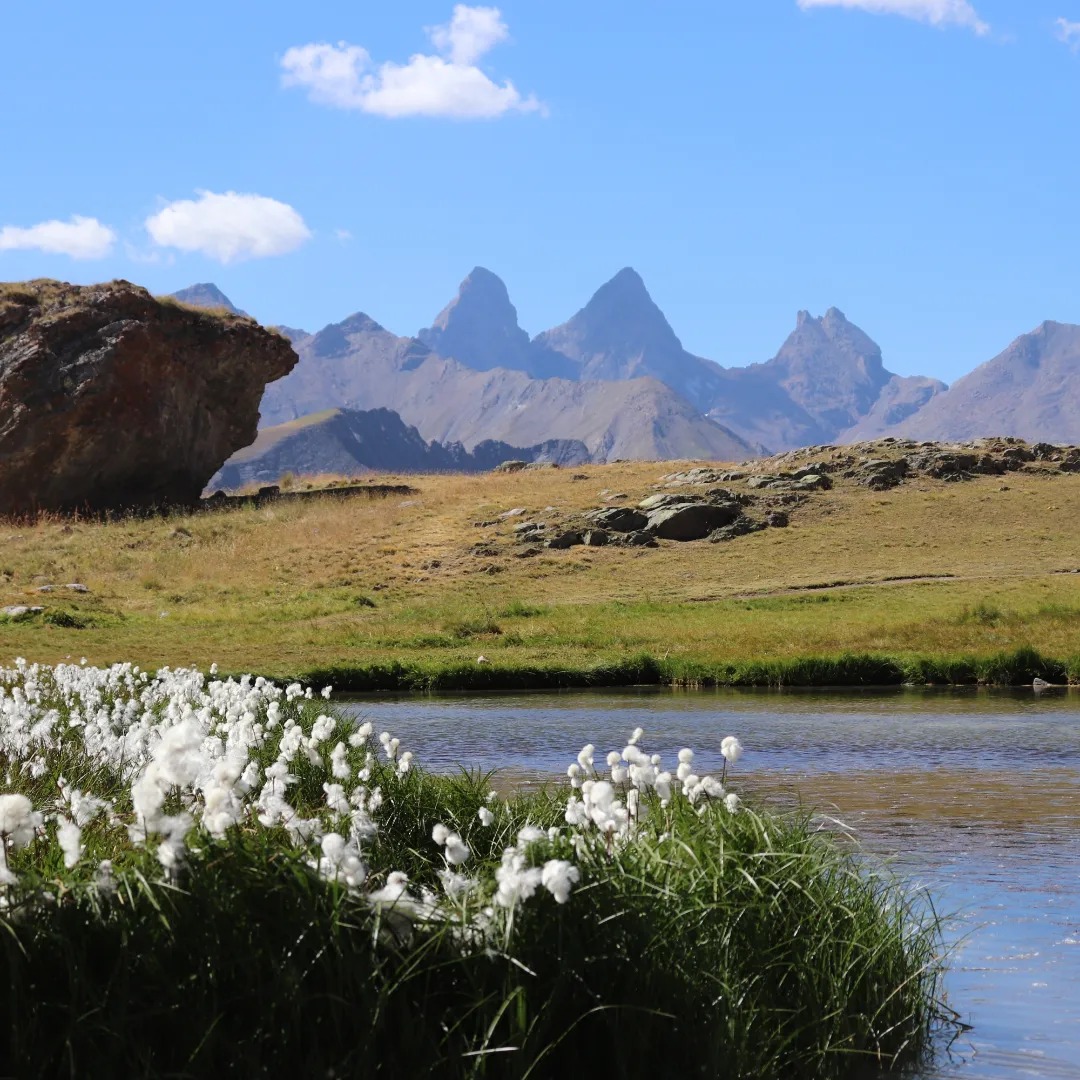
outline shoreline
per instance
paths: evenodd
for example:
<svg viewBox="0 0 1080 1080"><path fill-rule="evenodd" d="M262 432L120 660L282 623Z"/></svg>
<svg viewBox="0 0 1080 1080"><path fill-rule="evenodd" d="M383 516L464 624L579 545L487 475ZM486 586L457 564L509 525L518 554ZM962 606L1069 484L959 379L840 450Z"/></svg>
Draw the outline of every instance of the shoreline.
<svg viewBox="0 0 1080 1080"><path fill-rule="evenodd" d="M268 671L261 674L276 682L299 682L316 686L329 684L339 693L401 692L405 693L527 691L645 687L697 688L830 689L912 687L1029 687L1040 678L1052 687L1063 688L1080 685L1080 657L1064 660L1045 656L1033 649L1022 648L989 656L891 656L886 654L856 653L723 663L665 659L639 653L620 662L576 667L519 665L501 666L496 663L454 662L432 665L410 662L318 666L286 672ZM219 677L239 677L239 673L222 672Z"/></svg>

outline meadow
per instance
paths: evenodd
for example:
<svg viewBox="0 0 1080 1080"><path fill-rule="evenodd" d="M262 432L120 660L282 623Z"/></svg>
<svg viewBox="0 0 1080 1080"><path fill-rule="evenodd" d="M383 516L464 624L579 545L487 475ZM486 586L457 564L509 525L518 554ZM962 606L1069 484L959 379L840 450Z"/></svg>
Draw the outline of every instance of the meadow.
<svg viewBox="0 0 1080 1080"><path fill-rule="evenodd" d="M918 681L1062 681L1080 678L1080 546L1075 533L1080 474L1020 472L950 483L918 477L882 493L842 479L790 509L791 524L717 544L662 542L659 548L532 549L515 542L513 524L538 519L555 527L621 493L626 506L653 492L677 463L619 463L572 470L542 469L519 473L375 478L414 487L414 496L303 500L105 521L50 518L0 524L0 605L44 605L43 614L0 623L0 651L42 661L86 657L93 663L192 664L283 678L326 677L343 689L520 687L662 681L813 684Z"/></svg>

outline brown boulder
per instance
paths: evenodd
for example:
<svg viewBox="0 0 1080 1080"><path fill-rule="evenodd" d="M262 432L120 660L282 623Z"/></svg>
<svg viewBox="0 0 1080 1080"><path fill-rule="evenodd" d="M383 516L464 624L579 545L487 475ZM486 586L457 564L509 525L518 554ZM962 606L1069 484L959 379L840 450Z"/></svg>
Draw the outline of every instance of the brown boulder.
<svg viewBox="0 0 1080 1080"><path fill-rule="evenodd" d="M233 452L255 441L261 397L266 384L290 372L298 359L287 339L242 316L197 310L174 302L157 300L146 290L123 281L84 287L46 280L0 286L0 513L85 509L93 511L195 503L206 483Z"/></svg>

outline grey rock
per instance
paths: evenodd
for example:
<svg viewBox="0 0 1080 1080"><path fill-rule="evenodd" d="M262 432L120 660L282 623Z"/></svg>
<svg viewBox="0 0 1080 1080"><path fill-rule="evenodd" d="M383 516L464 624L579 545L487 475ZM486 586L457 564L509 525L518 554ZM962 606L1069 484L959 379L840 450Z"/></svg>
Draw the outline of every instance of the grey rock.
<svg viewBox="0 0 1080 1080"><path fill-rule="evenodd" d="M595 547L605 546L609 543L610 537L608 533L600 529L593 529L587 531L584 535L584 542L586 546Z"/></svg>
<svg viewBox="0 0 1080 1080"><path fill-rule="evenodd" d="M497 516L500 520L520 516L526 513L528 509L521 507L515 507L499 514Z"/></svg>
<svg viewBox="0 0 1080 1080"><path fill-rule="evenodd" d="M70 591L81 593L88 593L89 589L85 584L77 583L67 583L64 587Z"/></svg>
<svg viewBox="0 0 1080 1080"><path fill-rule="evenodd" d="M17 621L40 613L44 610L42 606L19 605L11 605L0 608L0 614L12 621Z"/></svg>
<svg viewBox="0 0 1080 1080"><path fill-rule="evenodd" d="M729 524L741 515L741 508L736 504L718 504L699 502L663 507L651 513L645 531L660 538L681 541L692 541L704 538L717 529Z"/></svg>
<svg viewBox="0 0 1080 1080"><path fill-rule="evenodd" d="M763 530L767 526L763 523L744 516L739 518L730 524L712 532L708 538L710 543L719 543L729 541L739 537Z"/></svg>
<svg viewBox="0 0 1080 1080"><path fill-rule="evenodd" d="M776 528L786 528L789 524L789 518L788 514L782 511L771 511L765 515L765 522L769 527Z"/></svg>
<svg viewBox="0 0 1080 1080"><path fill-rule="evenodd" d="M647 533L642 531L634 531L625 536L623 542L625 546L634 547L659 547L656 538Z"/></svg>
<svg viewBox="0 0 1080 1080"><path fill-rule="evenodd" d="M516 459L512 459L504 461L497 465L493 471L498 472L516 472L524 470L529 463L525 461Z"/></svg>
<svg viewBox="0 0 1080 1080"><path fill-rule="evenodd" d="M550 538L545 542L545 546L552 549L557 549L561 550L584 544L584 539L581 533L574 531L567 531Z"/></svg>
<svg viewBox="0 0 1080 1080"><path fill-rule="evenodd" d="M614 532L627 533L643 530L649 522L647 515L628 507L612 507L599 509L588 512L585 516L587 520L603 529Z"/></svg>
<svg viewBox="0 0 1080 1080"><path fill-rule="evenodd" d="M639 509L650 513L664 507L704 501L705 496L694 494L667 492L650 495L643 499L637 504Z"/></svg>

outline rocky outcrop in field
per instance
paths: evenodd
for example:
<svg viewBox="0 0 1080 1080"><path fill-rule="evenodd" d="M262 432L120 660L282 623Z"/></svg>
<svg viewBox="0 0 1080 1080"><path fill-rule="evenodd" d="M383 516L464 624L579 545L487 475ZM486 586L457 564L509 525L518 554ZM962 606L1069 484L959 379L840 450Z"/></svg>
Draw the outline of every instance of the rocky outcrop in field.
<svg viewBox="0 0 1080 1080"><path fill-rule="evenodd" d="M203 311L153 297L146 290L123 281L84 287L43 280L0 287L0 514L16 514L47 510L121 510L197 501L206 482L233 452L256 438L260 399L266 384L288 373L298 360L288 340L245 317Z"/></svg>

